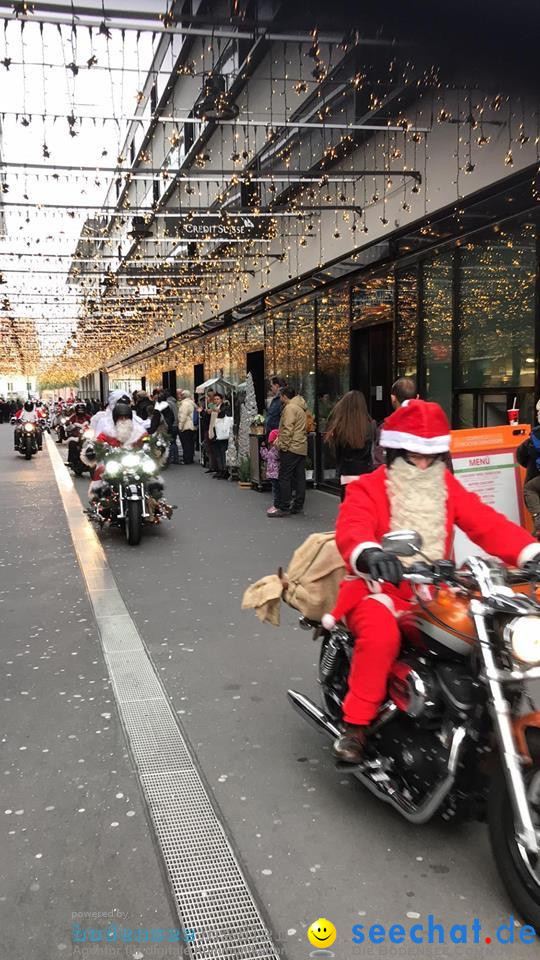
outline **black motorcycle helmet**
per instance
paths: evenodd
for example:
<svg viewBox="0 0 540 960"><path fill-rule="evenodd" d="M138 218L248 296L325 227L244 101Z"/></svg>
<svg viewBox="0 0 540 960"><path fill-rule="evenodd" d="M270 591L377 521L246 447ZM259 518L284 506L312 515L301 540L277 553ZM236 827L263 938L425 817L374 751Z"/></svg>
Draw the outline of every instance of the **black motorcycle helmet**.
<svg viewBox="0 0 540 960"><path fill-rule="evenodd" d="M114 407L112 413L113 420L115 424L117 423L120 418L132 419L133 415L132 408L128 402L123 402L121 399Z"/></svg>
<svg viewBox="0 0 540 960"><path fill-rule="evenodd" d="M24 407L25 411L29 412L33 411L34 407L34 403L30 400L26 400L24 404Z"/></svg>
<svg viewBox="0 0 540 960"><path fill-rule="evenodd" d="M82 402L77 402L75 405L75 413L79 415L82 415L86 413L86 405Z"/></svg>

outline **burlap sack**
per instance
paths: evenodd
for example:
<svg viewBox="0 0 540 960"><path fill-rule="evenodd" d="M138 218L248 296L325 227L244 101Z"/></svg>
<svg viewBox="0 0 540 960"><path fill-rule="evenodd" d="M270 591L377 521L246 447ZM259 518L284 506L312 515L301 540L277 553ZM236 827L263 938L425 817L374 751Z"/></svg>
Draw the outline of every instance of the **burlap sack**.
<svg viewBox="0 0 540 960"><path fill-rule="evenodd" d="M288 604L298 610L308 619L320 621L324 613L331 611L335 604L340 582L346 574L344 561L335 544L334 532L312 534L294 553L286 575L288 586L284 591L283 598Z"/></svg>

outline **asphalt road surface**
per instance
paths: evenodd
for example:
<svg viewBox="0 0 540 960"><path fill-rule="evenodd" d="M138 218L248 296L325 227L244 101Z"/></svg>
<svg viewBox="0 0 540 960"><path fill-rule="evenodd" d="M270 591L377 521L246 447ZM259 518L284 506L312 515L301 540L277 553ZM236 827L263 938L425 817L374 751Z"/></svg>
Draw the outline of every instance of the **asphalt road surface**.
<svg viewBox="0 0 540 960"><path fill-rule="evenodd" d="M538 945L504 947L495 942L496 931L514 913L495 872L484 825L433 823L414 828L369 794L351 777L335 770L328 744L289 707L285 691L291 686L317 698L315 675L318 649L285 607L280 628L270 628L239 607L246 584L286 564L296 546L311 532L332 529L338 501L323 493L308 491L305 517L271 521L265 516L270 497L210 478L197 466L171 466L165 473L168 499L179 506L171 522L145 532L141 546L129 548L119 530L98 533L121 594L140 633L202 771L282 957L303 960L313 951L305 932L321 916L334 923L338 935L332 951L336 957L528 957ZM96 629L47 450L28 463L13 454L11 427L0 427L0 624L2 640L2 774L0 892L0 956L10 960L40 960L73 955L72 923L103 926L112 919L78 917L79 912L113 912L131 926L175 926L174 906L138 779L117 713ZM352 926L425 924L425 945L353 944ZM451 924L471 924L475 917L481 921L481 944L466 947L448 942ZM445 944L427 944L428 915L446 926ZM85 506L88 478L74 482Z"/></svg>

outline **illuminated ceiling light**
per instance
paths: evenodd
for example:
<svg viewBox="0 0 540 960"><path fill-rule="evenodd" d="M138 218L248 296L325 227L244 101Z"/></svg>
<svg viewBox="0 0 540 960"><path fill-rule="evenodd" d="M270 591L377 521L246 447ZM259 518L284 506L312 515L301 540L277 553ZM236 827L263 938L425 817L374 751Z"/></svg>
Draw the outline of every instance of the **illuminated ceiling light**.
<svg viewBox="0 0 540 960"><path fill-rule="evenodd" d="M143 216L134 216L132 219L132 230L127 234L137 240L149 238L153 236L153 233Z"/></svg>
<svg viewBox="0 0 540 960"><path fill-rule="evenodd" d="M204 120L233 120L238 116L239 110L238 106L231 101L226 92L226 85L225 76L211 74L205 77L202 91L193 108L194 117Z"/></svg>

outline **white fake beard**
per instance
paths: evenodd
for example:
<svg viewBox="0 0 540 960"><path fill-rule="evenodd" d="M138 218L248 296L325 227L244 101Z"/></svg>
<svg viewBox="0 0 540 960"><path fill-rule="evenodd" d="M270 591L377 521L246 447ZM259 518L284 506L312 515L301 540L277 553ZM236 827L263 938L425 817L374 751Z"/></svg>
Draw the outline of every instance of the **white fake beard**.
<svg viewBox="0 0 540 960"><path fill-rule="evenodd" d="M131 438L132 432L132 420L119 420L116 425L116 429L117 439L123 444L128 443Z"/></svg>
<svg viewBox="0 0 540 960"><path fill-rule="evenodd" d="M432 562L445 557L447 533L446 526L446 511L447 489L445 477L446 467L442 461L436 462L423 471L399 456L387 472L387 490L390 502L390 530L414 530L421 535L423 543L422 551ZM405 567L419 560L419 556L409 558L400 558Z"/></svg>

